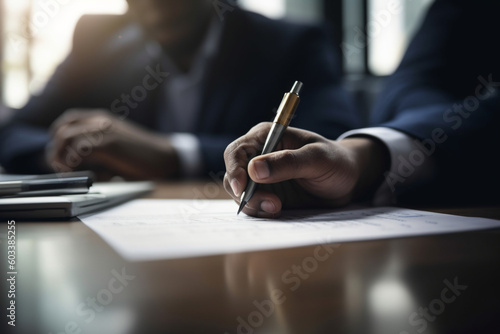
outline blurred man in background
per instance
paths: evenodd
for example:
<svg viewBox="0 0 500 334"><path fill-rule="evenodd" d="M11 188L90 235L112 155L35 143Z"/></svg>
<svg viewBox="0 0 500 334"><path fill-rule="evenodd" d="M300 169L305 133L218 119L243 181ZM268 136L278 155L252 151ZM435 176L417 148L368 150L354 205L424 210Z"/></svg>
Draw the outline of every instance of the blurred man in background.
<svg viewBox="0 0 500 334"><path fill-rule="evenodd" d="M188 0L128 0L129 12L122 16L83 16L75 29L72 51L65 61L60 65L40 95L34 96L3 125L0 132L0 163L8 172L26 173L60 172L91 169L104 179L116 175L131 179L156 179L200 176L224 170L223 152L227 145L258 122L270 120L284 92L288 91L295 80L304 81L301 108L292 124L332 137L360 124L349 99L340 86L341 73L339 55L320 28L273 20L236 8L234 1Z"/></svg>

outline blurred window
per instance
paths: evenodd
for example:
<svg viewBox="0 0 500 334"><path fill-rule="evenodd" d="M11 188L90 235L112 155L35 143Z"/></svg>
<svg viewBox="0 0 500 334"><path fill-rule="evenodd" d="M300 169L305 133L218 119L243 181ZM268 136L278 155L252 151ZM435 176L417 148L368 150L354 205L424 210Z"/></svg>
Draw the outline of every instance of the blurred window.
<svg viewBox="0 0 500 334"><path fill-rule="evenodd" d="M323 16L322 7L323 0L238 0L238 2L242 8L257 12L272 18L284 18L295 21L310 22L321 20Z"/></svg>
<svg viewBox="0 0 500 334"><path fill-rule="evenodd" d="M284 18L297 21L310 22L322 21L328 18L337 17L336 13L325 13L329 8L335 10L336 6L331 6L332 3L341 3L342 11L342 19L343 41L341 45L344 55L344 68L347 74L372 74L376 76L383 76L391 74L396 68L400 61L408 44L419 25L428 7L434 0L239 0L240 5L245 8L262 14L272 18ZM330 22L339 29L340 22Z"/></svg>
<svg viewBox="0 0 500 334"><path fill-rule="evenodd" d="M282 18L285 16L286 8L286 0L240 0L239 2L240 6L244 8L261 14L273 18Z"/></svg>
<svg viewBox="0 0 500 334"><path fill-rule="evenodd" d="M4 11L3 58L3 102L7 105L13 107L20 107L25 104L30 94L38 92L44 85L57 66L67 55L71 47L71 42L74 28L79 18L85 14L124 13L127 7L126 1L122 0L3 0Z"/></svg>
<svg viewBox="0 0 500 334"><path fill-rule="evenodd" d="M428 7L432 2L432 0L369 0L367 9L368 13L366 21L366 30L368 34L368 51L367 55L368 59L367 64L369 73L376 75L389 75L395 70L401 60L404 53L409 42L419 26Z"/></svg>

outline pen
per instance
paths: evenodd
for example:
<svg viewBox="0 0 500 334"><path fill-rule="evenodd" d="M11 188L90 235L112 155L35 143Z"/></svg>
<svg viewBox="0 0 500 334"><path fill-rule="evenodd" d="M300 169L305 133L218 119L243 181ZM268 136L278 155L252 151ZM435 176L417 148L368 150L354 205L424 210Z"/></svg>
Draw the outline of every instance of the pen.
<svg viewBox="0 0 500 334"><path fill-rule="evenodd" d="M82 177L76 177L48 179L30 179L14 181L8 181L0 182L0 196L26 196L28 195L33 196L48 195L71 194L87 193L92 183L92 179L83 175Z"/></svg>
<svg viewBox="0 0 500 334"><path fill-rule="evenodd" d="M285 94L279 107L271 128L264 145L261 155L267 154L272 152L280 141L296 110L300 101L299 94L303 86L302 82L296 80L290 92L286 93ZM258 184L249 178L247 186L241 196L240 201L240 206L237 214L239 214L251 198L253 196Z"/></svg>

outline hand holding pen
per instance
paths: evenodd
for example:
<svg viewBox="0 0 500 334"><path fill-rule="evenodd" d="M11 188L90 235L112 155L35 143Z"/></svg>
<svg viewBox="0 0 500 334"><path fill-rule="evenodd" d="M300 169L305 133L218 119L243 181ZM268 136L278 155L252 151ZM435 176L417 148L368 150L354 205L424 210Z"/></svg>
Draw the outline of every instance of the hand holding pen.
<svg viewBox="0 0 500 334"><path fill-rule="evenodd" d="M349 137L339 141L328 139L316 133L293 127L284 127L289 121L283 123L275 122L288 113L282 114L287 108L280 108L274 123L264 122L255 126L247 133L228 145L224 154L226 169L224 180L224 187L246 215L267 218L278 218L283 209L296 209L329 208L343 206L360 197L372 193L381 182L380 177L387 168L384 164L377 164L377 158L388 154L384 145L365 137ZM279 142L279 150L271 153L266 153L273 150ZM287 95L298 96L292 92L285 94L285 100ZM265 146L264 151L258 148Z"/></svg>
<svg viewBox="0 0 500 334"><path fill-rule="evenodd" d="M301 81L296 81L289 93L286 93L282 100L270 131L268 135L261 154L265 154L270 153L275 150L291 120L300 102L299 94L303 85ZM257 187L257 183L250 179L245 190L241 195L240 208L237 210L239 215L241 211L252 197Z"/></svg>
<svg viewBox="0 0 500 334"><path fill-rule="evenodd" d="M263 149L261 155L268 154L275 150L291 120L297 108L300 101L299 94L303 86L302 82L296 81L290 92L285 94L279 107L271 129L268 135ZM242 194L240 200L240 206L237 213L238 215L252 197L257 187L257 183L250 179L245 190Z"/></svg>

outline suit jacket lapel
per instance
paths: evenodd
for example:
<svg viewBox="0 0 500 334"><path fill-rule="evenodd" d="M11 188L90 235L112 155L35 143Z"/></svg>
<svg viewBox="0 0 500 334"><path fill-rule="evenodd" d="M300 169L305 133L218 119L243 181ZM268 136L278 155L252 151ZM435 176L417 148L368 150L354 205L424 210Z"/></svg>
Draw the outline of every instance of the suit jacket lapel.
<svg viewBox="0 0 500 334"><path fill-rule="evenodd" d="M196 128L199 133L216 132L221 129L221 121L230 108L231 101L236 95L237 90L243 89L237 74L242 73L241 64L246 64L249 60L249 44L245 42L252 36L245 36L245 25L247 24L244 13L238 9L231 13L227 13L226 19L224 23L223 31L218 54L215 58L204 82L204 90L201 107L200 114Z"/></svg>

